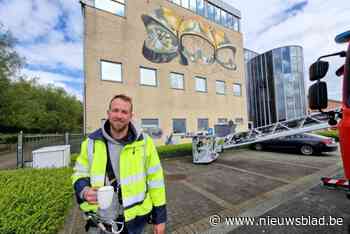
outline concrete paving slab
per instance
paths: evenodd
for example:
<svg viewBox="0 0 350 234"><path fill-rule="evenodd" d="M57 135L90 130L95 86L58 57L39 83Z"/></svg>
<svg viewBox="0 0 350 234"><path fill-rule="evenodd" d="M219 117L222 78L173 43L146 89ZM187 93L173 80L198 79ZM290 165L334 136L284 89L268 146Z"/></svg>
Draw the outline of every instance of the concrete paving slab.
<svg viewBox="0 0 350 234"><path fill-rule="evenodd" d="M291 181L296 179L313 173L319 169L296 166L296 165L285 164L282 162L277 162L267 161L252 159L234 159L228 160L222 159L218 159L216 163L237 167L249 171L255 172L266 175L272 176L278 178L280 178Z"/></svg>
<svg viewBox="0 0 350 234"><path fill-rule="evenodd" d="M168 227L168 231L174 230L198 221L201 219L206 217L210 214L217 213L224 208L223 207L199 193L195 191L186 185L180 182L169 182L166 184L167 192L167 206L169 218Z"/></svg>
<svg viewBox="0 0 350 234"><path fill-rule="evenodd" d="M219 197L232 204L237 204L244 201L252 198L260 194L278 187L283 185L283 183L279 181L275 181L247 173L244 173L230 169L225 168L218 166L218 164L214 164L214 169L206 173L204 173L199 176L189 176L188 179L189 183L193 184L200 187L209 192L218 196Z"/></svg>

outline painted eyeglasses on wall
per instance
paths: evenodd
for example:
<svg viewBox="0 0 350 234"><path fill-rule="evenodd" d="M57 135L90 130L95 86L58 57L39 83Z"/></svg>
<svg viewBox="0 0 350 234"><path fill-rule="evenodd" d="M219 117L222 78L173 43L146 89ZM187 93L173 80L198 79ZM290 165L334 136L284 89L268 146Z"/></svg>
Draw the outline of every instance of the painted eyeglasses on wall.
<svg viewBox="0 0 350 234"><path fill-rule="evenodd" d="M162 7L147 15L145 14L141 17L145 26L147 34L143 47L143 54L145 58L154 63L168 63L179 57L180 64L187 65L191 63L210 64L218 63L223 67L230 70L236 70L237 66L235 62L236 52L236 48L228 39L226 35L223 31L214 28L210 25L202 21L195 19L184 19L174 14L174 12L168 8Z"/></svg>

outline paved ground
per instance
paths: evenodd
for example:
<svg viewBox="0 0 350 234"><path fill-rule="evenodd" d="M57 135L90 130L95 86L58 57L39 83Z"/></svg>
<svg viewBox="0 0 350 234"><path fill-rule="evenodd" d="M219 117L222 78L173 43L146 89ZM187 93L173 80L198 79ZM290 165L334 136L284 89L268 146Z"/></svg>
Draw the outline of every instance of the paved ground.
<svg viewBox="0 0 350 234"><path fill-rule="evenodd" d="M347 233L347 220L346 225L338 226L319 227L301 226L284 227L268 226L261 227L249 226L230 226L223 224L212 227L209 223L209 217L217 214L223 217L232 216L269 217L296 216L328 216L348 218L350 214L347 208L350 203L345 197L344 191L330 191L319 186L321 177L334 175L342 172L342 165L338 152L320 156L305 156L268 152L257 152L244 149L227 151L221 155L217 161L208 165L193 165L190 157L165 159L162 162L166 175L166 179L169 221L166 228L169 233L280 233L312 233L316 230L325 233ZM61 233L84 233L78 209L74 209L65 228Z"/></svg>

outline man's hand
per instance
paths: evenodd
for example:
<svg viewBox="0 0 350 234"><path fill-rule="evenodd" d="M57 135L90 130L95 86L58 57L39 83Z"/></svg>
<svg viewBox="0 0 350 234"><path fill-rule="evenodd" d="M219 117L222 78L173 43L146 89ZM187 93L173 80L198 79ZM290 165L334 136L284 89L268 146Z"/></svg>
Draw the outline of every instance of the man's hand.
<svg viewBox="0 0 350 234"><path fill-rule="evenodd" d="M97 204L97 188L88 188L84 193L84 198L88 203L93 204Z"/></svg>
<svg viewBox="0 0 350 234"><path fill-rule="evenodd" d="M162 224L154 224L153 227L153 233L156 234L165 234L165 223L160 223Z"/></svg>

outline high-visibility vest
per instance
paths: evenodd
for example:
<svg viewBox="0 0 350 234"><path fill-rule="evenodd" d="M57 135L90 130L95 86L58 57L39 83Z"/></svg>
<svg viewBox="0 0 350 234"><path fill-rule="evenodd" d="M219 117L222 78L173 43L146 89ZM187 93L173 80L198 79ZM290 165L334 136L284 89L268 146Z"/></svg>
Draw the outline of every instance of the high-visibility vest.
<svg viewBox="0 0 350 234"><path fill-rule="evenodd" d="M144 134L144 139L136 141L130 144L125 145L120 153L119 160L119 166L120 182L122 197L122 203L124 210L125 222L132 220L137 216L142 216L151 212L153 206L158 207L166 204L165 189L163 171L160 162L158 154L151 138ZM72 177L73 185L78 179L86 177L90 178L91 187L99 187L104 186L105 182L107 159L107 153L105 141L100 140L93 140L89 138L82 143L80 156L78 156ZM84 202L80 204L81 210L85 212L91 211L96 212L99 206Z"/></svg>

